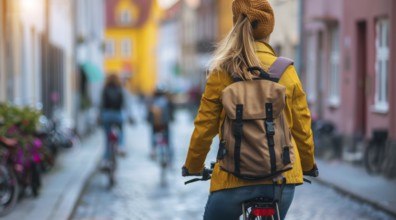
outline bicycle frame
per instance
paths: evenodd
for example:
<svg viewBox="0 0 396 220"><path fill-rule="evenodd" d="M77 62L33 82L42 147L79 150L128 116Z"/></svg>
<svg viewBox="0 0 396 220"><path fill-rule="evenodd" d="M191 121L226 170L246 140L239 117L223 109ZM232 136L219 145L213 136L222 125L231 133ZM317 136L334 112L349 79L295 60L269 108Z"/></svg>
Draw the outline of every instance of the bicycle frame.
<svg viewBox="0 0 396 220"><path fill-rule="evenodd" d="M115 181L115 172L117 164L116 155L118 144L119 134L120 130L119 125L115 124L112 124L109 132L107 135L109 140L110 146L109 144L110 150L109 148L110 158L110 166L108 171L109 179L109 187L111 187L114 185Z"/></svg>

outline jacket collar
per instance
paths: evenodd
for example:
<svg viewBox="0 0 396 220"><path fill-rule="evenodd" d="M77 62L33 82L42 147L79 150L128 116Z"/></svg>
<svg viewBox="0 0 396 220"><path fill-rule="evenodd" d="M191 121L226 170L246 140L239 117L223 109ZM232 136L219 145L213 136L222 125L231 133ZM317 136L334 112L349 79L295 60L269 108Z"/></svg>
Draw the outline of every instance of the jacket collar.
<svg viewBox="0 0 396 220"><path fill-rule="evenodd" d="M276 54L272 47L268 44L264 42L260 41L255 41L256 51L259 52L271 54L271 55L276 56Z"/></svg>

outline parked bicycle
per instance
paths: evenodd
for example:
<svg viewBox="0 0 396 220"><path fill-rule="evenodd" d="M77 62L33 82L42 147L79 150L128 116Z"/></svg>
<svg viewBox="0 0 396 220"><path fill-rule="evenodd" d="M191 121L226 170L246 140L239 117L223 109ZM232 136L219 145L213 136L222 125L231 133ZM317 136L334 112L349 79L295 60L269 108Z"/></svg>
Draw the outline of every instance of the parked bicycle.
<svg viewBox="0 0 396 220"><path fill-rule="evenodd" d="M372 131L372 139L369 141L364 153L364 163L366 170L369 174L380 174L383 170L386 154L386 145L388 134L387 130L377 129Z"/></svg>
<svg viewBox="0 0 396 220"><path fill-rule="evenodd" d="M336 132L335 126L330 122L320 120L316 120L312 122L312 130L314 139L315 147L315 155L323 159L333 159L337 157L341 157L341 148L340 150L341 145L339 137L337 136L335 130Z"/></svg>
<svg viewBox="0 0 396 220"><path fill-rule="evenodd" d="M278 214L279 212L279 206L280 198L282 198L282 194L283 188L286 182L283 177L283 183L280 190L279 194L276 194L274 189L274 194L272 198L264 197L256 197L243 202L241 206L242 210L242 219L245 220L276 220L274 219L281 220ZM212 162L210 168L204 168L201 178L196 178L189 180L185 182L186 185L197 181L206 181L211 179L211 175L216 162ZM315 167L314 169L308 172L304 172L304 176L318 177L319 175L318 169ZM188 171L184 169L183 170L184 173L183 176L188 176ZM311 183L311 181L304 178L304 181Z"/></svg>
<svg viewBox="0 0 396 220"><path fill-rule="evenodd" d="M10 213L14 208L18 198L19 192L19 188L17 180L13 169L12 168L12 163L10 159L10 155L9 148L15 148L17 143L15 140L2 137L0 137L0 196L0 217L4 216Z"/></svg>

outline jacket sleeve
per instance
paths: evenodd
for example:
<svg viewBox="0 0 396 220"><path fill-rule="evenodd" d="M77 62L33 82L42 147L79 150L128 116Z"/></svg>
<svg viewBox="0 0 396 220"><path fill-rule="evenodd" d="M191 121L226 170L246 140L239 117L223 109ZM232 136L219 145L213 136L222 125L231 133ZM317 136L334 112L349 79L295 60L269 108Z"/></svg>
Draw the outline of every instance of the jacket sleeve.
<svg viewBox="0 0 396 220"><path fill-rule="evenodd" d="M298 77L297 73L293 69L293 76L295 83L292 100L292 108L291 106L293 125L291 129L292 135L295 140L300 157L303 171L308 171L313 168L314 160L314 145L312 132L311 127L311 117L304 90Z"/></svg>
<svg viewBox="0 0 396 220"><path fill-rule="evenodd" d="M217 135L220 121L220 116L222 108L220 100L221 86L221 82L219 74L213 73L208 78L205 90L203 96L202 96L198 113L194 123L195 127L190 141L190 145L185 163L185 167L187 168L190 173L199 173L203 170L206 157L210 149L211 144L213 138Z"/></svg>

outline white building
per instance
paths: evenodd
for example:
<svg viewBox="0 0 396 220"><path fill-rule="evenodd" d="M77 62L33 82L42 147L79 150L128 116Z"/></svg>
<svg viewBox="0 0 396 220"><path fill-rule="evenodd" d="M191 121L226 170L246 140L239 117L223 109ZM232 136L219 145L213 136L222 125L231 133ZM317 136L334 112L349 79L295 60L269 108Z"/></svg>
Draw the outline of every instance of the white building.
<svg viewBox="0 0 396 220"><path fill-rule="evenodd" d="M75 99L79 108L77 116L77 129L78 133L83 134L89 132L90 128L96 123L97 108L99 104L104 75L103 66L104 45L105 15L105 0L75 0L75 34L76 38L75 41L76 56L77 74L79 85L79 92ZM89 100L91 105L85 109L84 105L84 100Z"/></svg>
<svg viewBox="0 0 396 220"><path fill-rule="evenodd" d="M5 35L4 26L4 16L5 12L4 5L4 0L0 0L0 102L2 102L6 100L6 85L5 66L5 62L4 55L5 57L4 44L4 33Z"/></svg>
<svg viewBox="0 0 396 220"><path fill-rule="evenodd" d="M76 67L86 63L90 63L102 72L102 56L104 25L104 0L0 0L0 100L22 106L26 105L40 107L46 115L52 116L56 110L60 110L66 117L77 119L80 103L78 99L80 91L81 74ZM98 86L90 86L94 104L98 102L100 85Z"/></svg>
<svg viewBox="0 0 396 220"><path fill-rule="evenodd" d="M297 49L299 43L298 18L298 0L290 0L286 1L282 0L269 0L273 8L275 16L275 27L273 32L271 35L270 43L278 54L277 55L288 57L292 59L296 59Z"/></svg>

